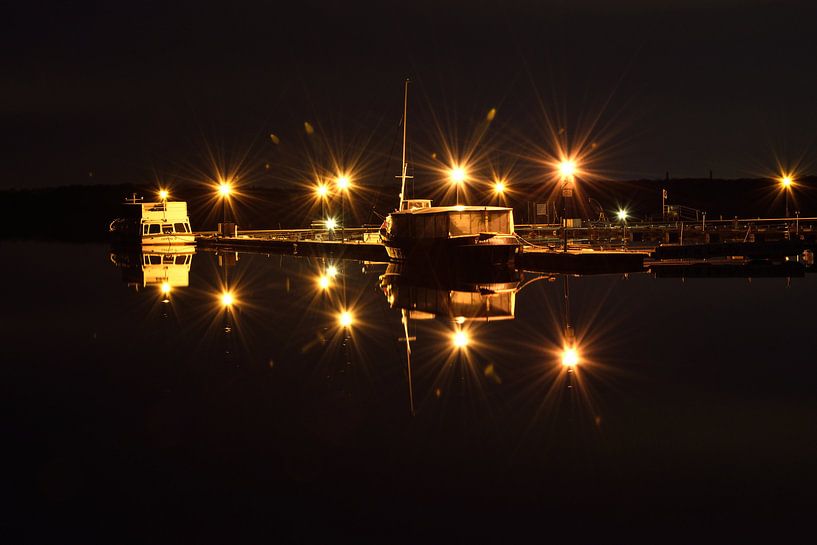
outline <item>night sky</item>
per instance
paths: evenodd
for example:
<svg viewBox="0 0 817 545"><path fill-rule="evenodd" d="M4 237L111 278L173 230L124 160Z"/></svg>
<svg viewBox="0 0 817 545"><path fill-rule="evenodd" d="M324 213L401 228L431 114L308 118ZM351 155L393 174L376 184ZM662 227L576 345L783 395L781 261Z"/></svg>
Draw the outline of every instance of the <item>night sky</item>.
<svg viewBox="0 0 817 545"><path fill-rule="evenodd" d="M817 4L804 2L718 1L429 2L334 2L306 1L264 4L180 2L97 3L21 2L4 12L0 111L4 165L1 188L98 183L143 182L156 178L193 178L208 166L208 152L239 162L262 184L292 183L329 154L346 162L357 156L362 178L377 182L398 173L402 82L407 75L413 80L409 118L412 162L419 164L448 145L459 155L473 149L494 161L526 161L538 147L548 152L553 130L564 129L567 141L593 145L594 168L612 178L709 177L731 178L772 174L777 160L811 174L817 117L817 42L814 37ZM491 107L498 113L491 124L484 121ZM304 121L315 127L315 135L306 135ZM333 152L316 151L315 139Z"/></svg>

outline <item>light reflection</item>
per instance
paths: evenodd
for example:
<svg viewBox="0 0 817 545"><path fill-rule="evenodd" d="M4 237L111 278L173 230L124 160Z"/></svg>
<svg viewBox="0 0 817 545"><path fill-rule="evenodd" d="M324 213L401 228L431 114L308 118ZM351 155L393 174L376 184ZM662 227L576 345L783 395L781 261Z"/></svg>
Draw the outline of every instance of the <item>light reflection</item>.
<svg viewBox="0 0 817 545"><path fill-rule="evenodd" d="M351 312L347 310L340 312L338 317L338 321L341 327L346 328L350 328L354 322L354 318Z"/></svg>
<svg viewBox="0 0 817 545"><path fill-rule="evenodd" d="M321 289L325 290L329 288L331 283L330 277L326 275L321 275L318 280L318 284Z"/></svg>
<svg viewBox="0 0 817 545"><path fill-rule="evenodd" d="M229 291L225 291L221 293L221 294L219 299L223 307L227 308L233 306L235 299L233 294Z"/></svg>
<svg viewBox="0 0 817 545"><path fill-rule="evenodd" d="M460 329L455 332L452 337L452 341L455 348L459 349L463 349L467 347L470 341L468 334L464 331Z"/></svg>
<svg viewBox="0 0 817 545"><path fill-rule="evenodd" d="M577 349L574 347L565 347L562 352L561 362L563 366L568 367L574 367L578 365L580 361L579 355Z"/></svg>

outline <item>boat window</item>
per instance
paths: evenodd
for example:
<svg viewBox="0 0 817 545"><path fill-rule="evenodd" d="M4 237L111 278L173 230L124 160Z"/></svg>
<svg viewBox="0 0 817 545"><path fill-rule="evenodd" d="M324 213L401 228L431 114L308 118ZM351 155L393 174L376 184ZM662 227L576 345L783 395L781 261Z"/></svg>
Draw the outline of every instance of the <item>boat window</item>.
<svg viewBox="0 0 817 545"><path fill-rule="evenodd" d="M149 227L148 234L159 234L160 232L160 225L158 224L151 224L147 227Z"/></svg>
<svg viewBox="0 0 817 545"><path fill-rule="evenodd" d="M175 264L181 265L185 264L186 258L185 256L181 255L175 257Z"/></svg>
<svg viewBox="0 0 817 545"><path fill-rule="evenodd" d="M158 255L150 255L146 257L148 257L150 266L151 265L161 265L162 260L162 256Z"/></svg>
<svg viewBox="0 0 817 545"><path fill-rule="evenodd" d="M179 233L183 233L186 232L185 225L185 224L180 222L178 223L174 223L174 228L175 232Z"/></svg>
<svg viewBox="0 0 817 545"><path fill-rule="evenodd" d="M171 224L163 224L162 227L162 233L165 234L172 234L173 232L173 225Z"/></svg>
<svg viewBox="0 0 817 545"><path fill-rule="evenodd" d="M143 225L143 234L148 234L148 225Z"/></svg>
<svg viewBox="0 0 817 545"><path fill-rule="evenodd" d="M174 264L174 256L170 255L165 255L164 257L163 255L162 263L165 264L170 264L170 265Z"/></svg>

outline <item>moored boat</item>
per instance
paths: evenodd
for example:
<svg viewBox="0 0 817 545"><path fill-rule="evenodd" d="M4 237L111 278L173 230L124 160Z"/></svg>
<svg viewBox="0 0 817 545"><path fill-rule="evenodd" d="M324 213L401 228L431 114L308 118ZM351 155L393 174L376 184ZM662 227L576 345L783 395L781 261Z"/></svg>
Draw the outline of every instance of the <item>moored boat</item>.
<svg viewBox="0 0 817 545"><path fill-rule="evenodd" d="M396 261L431 259L435 261L452 260L480 265L505 265L512 264L520 243L514 233L513 208L494 206L432 206L432 201L427 199L405 199L408 164L406 160L406 127L408 80L406 80L404 93L403 140L401 185L398 208L386 217L380 229L380 238L391 260Z"/></svg>
<svg viewBox="0 0 817 545"><path fill-rule="evenodd" d="M191 230L187 207L187 203L183 201L170 201L163 199L158 202L145 202L140 198L134 195L123 202L123 212L122 216L113 220L109 225L109 232L112 242L151 245L195 244L195 236Z"/></svg>

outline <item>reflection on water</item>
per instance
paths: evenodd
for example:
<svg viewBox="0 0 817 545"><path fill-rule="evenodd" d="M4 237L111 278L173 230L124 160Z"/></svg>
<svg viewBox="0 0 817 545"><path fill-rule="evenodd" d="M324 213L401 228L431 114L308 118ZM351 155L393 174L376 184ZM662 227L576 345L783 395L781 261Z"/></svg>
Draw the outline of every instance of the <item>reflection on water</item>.
<svg viewBox="0 0 817 545"><path fill-rule="evenodd" d="M197 253L188 265L170 304L160 304L161 290L141 290L173 275L169 255L161 256L162 272L139 250L135 257L114 253L119 270L106 263L104 247L82 260L99 265L93 279L103 297L87 298L89 275L67 273L78 292L66 305L51 304L67 292L45 267L25 278L30 292L42 293L36 311L23 303L7 328L16 335L4 345L18 347L6 369L18 367L27 391L45 391L43 407L83 407L75 415L97 438L75 454L61 431L44 448L90 458L95 450L128 453L100 473L120 476L143 510L157 502L164 513L182 508L191 518L227 497L250 497L236 509L268 515L302 497L297 510L309 522L333 514L359 524L361 506L372 512L365 523L398 524L391 504L403 506L415 520L439 522L454 510L467 521L488 506L507 505L495 514L498 527L511 528L519 512L538 522L542 513L594 515L614 524L626 516L640 523L690 504L723 514L722 499L736 515L783 501L796 512L801 476L816 477L812 443L817 380L808 343L815 320L808 302L817 298L814 275L791 278L698 278L650 273L585 276L542 275L513 270L414 270L392 265L279 255ZM44 313L65 318L45 333L53 343L38 343ZM196 490L179 503L161 499L182 489ZM43 408L36 425L45 430L54 415ZM52 374L71 386L50 387ZM107 497L96 483L93 497ZM24 323L39 336L23 335ZM139 292L124 288L137 282Z"/></svg>
<svg viewBox="0 0 817 545"><path fill-rule="evenodd" d="M149 246L128 246L112 248L109 254L110 261L122 270L122 279L131 287L137 290L150 286L158 286L163 293L168 293L174 288L188 286L193 255L197 252L194 245L170 245L165 247Z"/></svg>
<svg viewBox="0 0 817 545"><path fill-rule="evenodd" d="M380 286L391 308L407 310L409 319L430 319L437 318L453 320L460 324L471 320L490 321L514 318L515 298L521 281L519 272L510 268L457 270L450 268L440 270L431 268L410 269L403 264L389 264L384 274L380 276Z"/></svg>

